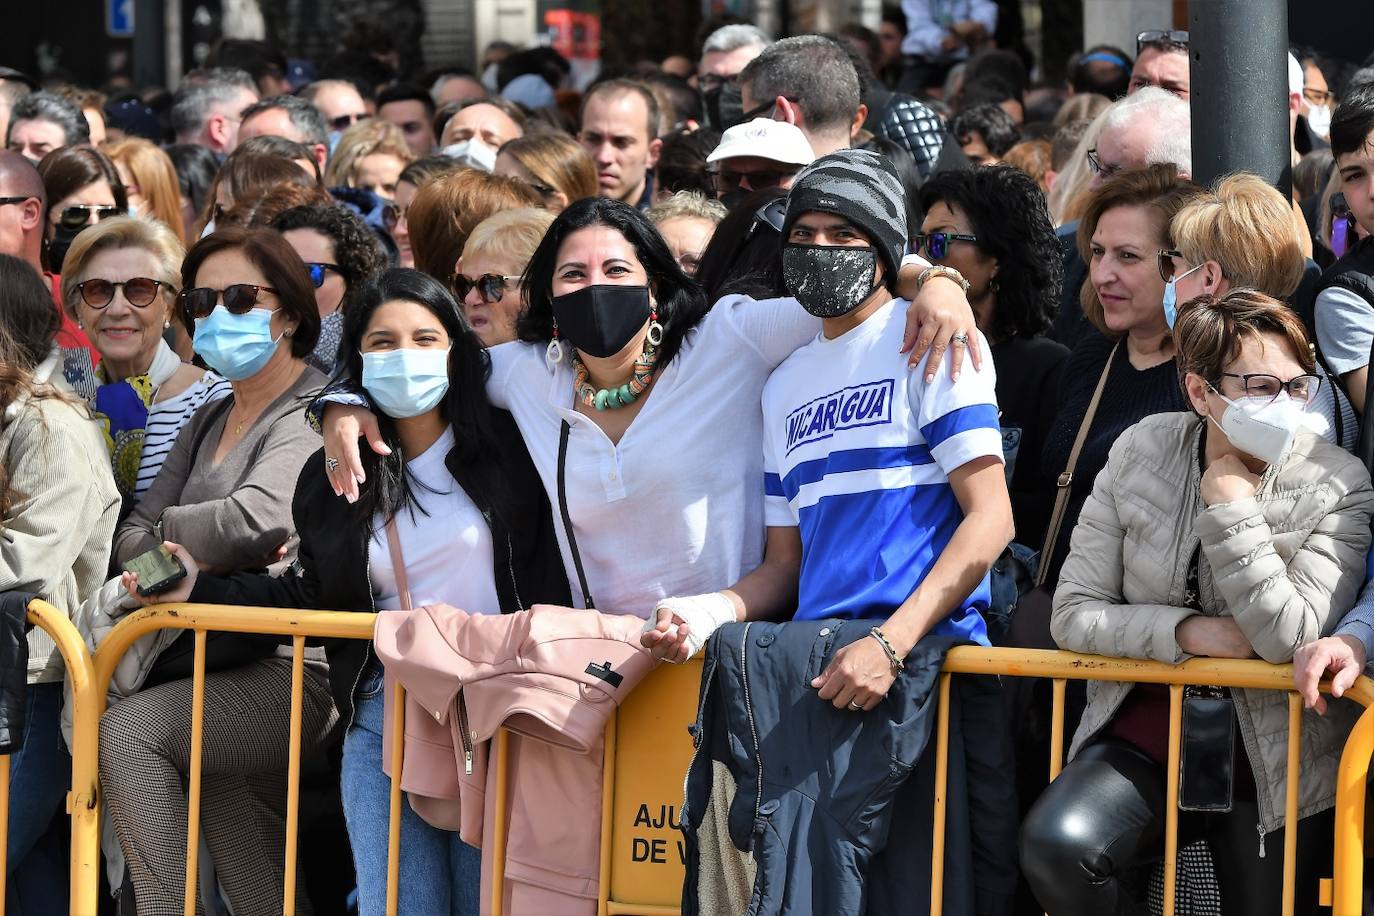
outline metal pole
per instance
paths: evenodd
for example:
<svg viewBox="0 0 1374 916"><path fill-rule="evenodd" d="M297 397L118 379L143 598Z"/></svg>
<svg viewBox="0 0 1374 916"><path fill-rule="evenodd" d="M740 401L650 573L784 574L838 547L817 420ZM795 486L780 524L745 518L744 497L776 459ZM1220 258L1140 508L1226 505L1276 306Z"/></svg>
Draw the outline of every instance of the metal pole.
<svg viewBox="0 0 1374 916"><path fill-rule="evenodd" d="M136 86L164 85L166 76L165 61L165 31L163 6L160 0L134 0L134 32L132 41L133 59L133 78Z"/></svg>
<svg viewBox="0 0 1374 916"><path fill-rule="evenodd" d="M1189 9L1193 178L1206 185L1222 175L1244 170L1258 175L1291 197L1291 174L1287 66L1287 3L1283 0L1190 0Z"/></svg>

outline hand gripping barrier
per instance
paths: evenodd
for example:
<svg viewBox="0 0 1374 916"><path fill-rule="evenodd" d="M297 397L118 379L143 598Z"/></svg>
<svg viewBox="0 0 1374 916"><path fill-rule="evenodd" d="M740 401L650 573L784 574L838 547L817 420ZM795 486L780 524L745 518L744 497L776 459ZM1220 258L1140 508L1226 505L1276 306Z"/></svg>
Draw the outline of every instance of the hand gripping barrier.
<svg viewBox="0 0 1374 916"><path fill-rule="evenodd" d="M71 672L76 703L72 791L68 801L73 820L72 913L93 912L98 883L98 797L95 788L99 722L110 678L121 656L138 638L164 628L195 631L195 644L185 912L194 914L201 778L200 767L206 634L213 631L275 635L291 639L293 663L283 914L294 914L304 652L306 638L371 639L373 614L167 604L133 613L110 632L92 659L64 616L45 605L30 615L56 638ZM660 666L626 701L607 725L601 841L600 915L677 916L685 852L679 829L682 781L693 748L686 728L693 721L701 667L696 660L683 666ZM1177 665L1049 651L958 647L948 655L939 684L940 706L935 733L937 759L931 914L941 914L950 677L958 673L1051 678L1054 700L1050 773L1057 777L1063 761L1065 687L1069 679L1168 684L1171 701L1165 849L1165 915L1173 916L1176 881L1178 767L1183 690L1189 684L1280 690L1289 693L1287 819L1295 822L1302 699L1292 691L1292 667L1250 660L1196 659ZM1374 681L1361 677L1345 695L1366 706L1343 750L1337 793L1334 878L1322 880L1323 902L1338 916L1358 916L1362 896L1365 786L1374 740ZM401 790L393 781L389 837L387 913L396 912ZM493 825L495 845L491 913L501 916L506 824L500 819ZM1284 832L1284 914L1293 912L1297 831ZM496 811L504 811L509 787L505 765L505 733L497 733L492 764L498 767ZM400 772L404 722L398 719L393 727L392 772ZM403 692L398 686L395 710L404 711ZM0 782L0 802L8 799Z"/></svg>

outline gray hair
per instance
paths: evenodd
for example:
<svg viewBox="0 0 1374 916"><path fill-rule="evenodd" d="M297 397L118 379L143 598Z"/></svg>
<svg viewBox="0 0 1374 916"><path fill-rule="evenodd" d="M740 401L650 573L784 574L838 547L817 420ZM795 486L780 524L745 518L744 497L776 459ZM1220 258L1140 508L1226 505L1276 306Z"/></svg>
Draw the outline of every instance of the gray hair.
<svg viewBox="0 0 1374 916"><path fill-rule="evenodd" d="M740 84L749 86L752 97L757 103L781 96L794 101L800 107L808 129L834 129L851 125L860 104L860 89L858 75L846 51L832 39L817 35L804 35L778 40L746 66L739 76Z"/></svg>
<svg viewBox="0 0 1374 916"><path fill-rule="evenodd" d="M773 44L766 34L756 26L748 24L733 24L724 26L714 31L706 38L701 51L702 55L713 52L726 53L747 47L759 47L765 50Z"/></svg>
<svg viewBox="0 0 1374 916"><path fill-rule="evenodd" d="M1151 132L1151 138L1146 147L1144 165L1173 163L1182 174L1191 174L1191 124L1189 103L1169 92L1157 87L1147 86L1117 101L1103 113L1102 134L1143 126Z"/></svg>
<svg viewBox="0 0 1374 916"><path fill-rule="evenodd" d="M183 79L174 96L170 112L170 124L175 135L179 140L193 138L203 129L208 118L218 110L237 101L244 90L257 95L256 83L247 72L233 68L214 68L193 71Z"/></svg>
<svg viewBox="0 0 1374 916"><path fill-rule="evenodd" d="M650 208L645 215L656 226L670 219L691 218L707 220L716 225L728 214L727 208L717 200L707 198L700 192L687 190L676 192L672 196Z"/></svg>
<svg viewBox="0 0 1374 916"><path fill-rule="evenodd" d="M26 120L47 121L62 128L64 138L63 147L89 143L90 139L89 125L80 109L71 100L52 92L42 91L29 94L15 102L11 110L6 145L18 122Z"/></svg>
<svg viewBox="0 0 1374 916"><path fill-rule="evenodd" d="M254 116L275 109L284 110L288 115L290 122L301 134L307 144L328 144L328 126L321 111L303 98L287 95L281 95L260 100L244 110L241 116L244 123Z"/></svg>

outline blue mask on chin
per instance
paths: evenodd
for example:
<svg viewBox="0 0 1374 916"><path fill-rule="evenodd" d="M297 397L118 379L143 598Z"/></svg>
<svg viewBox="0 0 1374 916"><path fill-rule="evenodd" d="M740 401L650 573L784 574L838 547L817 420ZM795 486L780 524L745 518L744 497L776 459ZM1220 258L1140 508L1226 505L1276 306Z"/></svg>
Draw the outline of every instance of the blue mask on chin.
<svg viewBox="0 0 1374 916"><path fill-rule="evenodd" d="M1199 269L1204 265L1200 264L1166 282L1163 297L1163 308L1168 328L1172 331L1177 317L1177 295L1176 282Z"/></svg>

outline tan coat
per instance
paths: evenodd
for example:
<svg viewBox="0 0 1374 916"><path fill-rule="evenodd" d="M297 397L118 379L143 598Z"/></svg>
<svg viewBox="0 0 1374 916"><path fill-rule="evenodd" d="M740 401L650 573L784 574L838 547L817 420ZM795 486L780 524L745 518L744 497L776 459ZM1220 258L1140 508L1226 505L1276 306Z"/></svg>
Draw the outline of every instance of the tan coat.
<svg viewBox="0 0 1374 916"><path fill-rule="evenodd" d="M1333 631L1354 602L1365 577L1374 494L1366 468L1353 456L1316 436L1300 434L1286 461L1265 471L1256 497L1206 507L1200 499L1199 440L1204 421L1189 412L1152 415L1124 432L1114 445L1079 518L1055 596L1051 632L1061 648L1077 652L1178 663L1188 658L1175 639L1176 625L1195 612L1184 607L1185 579L1193 551L1202 544L1199 583L1204 614L1233 617L1261 658L1274 663L1290 662L1298 647ZM1262 834L1283 826L1287 756L1287 697L1282 691L1233 690L1244 748L1256 777ZM1324 717L1306 712L1302 725L1300 818L1332 806L1341 747L1360 709L1350 701L1338 701ZM1075 755L1111 720L1133 685L1089 682L1088 705L1069 754Z"/></svg>

